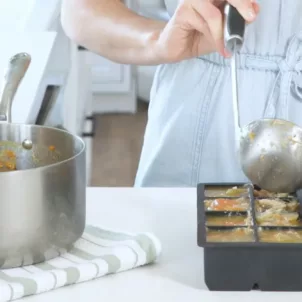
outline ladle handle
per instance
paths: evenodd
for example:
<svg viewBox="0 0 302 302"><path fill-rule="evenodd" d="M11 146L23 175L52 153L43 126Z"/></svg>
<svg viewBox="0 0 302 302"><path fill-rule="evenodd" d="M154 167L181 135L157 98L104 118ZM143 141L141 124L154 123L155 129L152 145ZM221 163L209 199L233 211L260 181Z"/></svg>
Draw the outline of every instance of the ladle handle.
<svg viewBox="0 0 302 302"><path fill-rule="evenodd" d="M245 25L246 24L245 20L240 14L236 8L228 3L225 6L224 12L225 16L224 21L224 41L226 49L232 54L237 51L242 47L244 41Z"/></svg>
<svg viewBox="0 0 302 302"><path fill-rule="evenodd" d="M243 44L244 40L245 26L245 21L236 8L231 5L227 3L224 10L225 15L224 22L224 41L226 49L232 54L231 63L231 75L232 89L233 109L234 121L235 125L236 137L237 139L239 136L241 127L240 122L239 111L238 92L237 69L237 53L241 48Z"/></svg>
<svg viewBox="0 0 302 302"><path fill-rule="evenodd" d="M11 57L5 73L0 98L0 123L11 123L11 112L12 104L14 97L21 82L30 64L31 60L31 56L26 53L19 53Z"/></svg>

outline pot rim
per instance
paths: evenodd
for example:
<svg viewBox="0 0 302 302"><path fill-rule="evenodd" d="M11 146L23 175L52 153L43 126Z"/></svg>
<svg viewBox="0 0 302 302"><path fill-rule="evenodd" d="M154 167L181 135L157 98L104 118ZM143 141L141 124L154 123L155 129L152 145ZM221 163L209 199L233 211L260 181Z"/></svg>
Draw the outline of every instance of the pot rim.
<svg viewBox="0 0 302 302"><path fill-rule="evenodd" d="M66 130L48 126L36 125L32 124L14 123L0 123L0 130L2 126L2 125L6 127L15 126L22 128L20 127L27 127L44 129L48 129L52 131L60 132L66 134L70 136L75 140L79 141L82 145L80 151L75 155L64 160L51 164L39 167L26 169L22 170L16 170L8 171L4 173L0 173L0 177L3 175L12 175L12 174L37 171L42 171L46 169L54 168L58 166L74 160L81 155L86 152L86 146L84 141L80 136L76 135L74 135Z"/></svg>

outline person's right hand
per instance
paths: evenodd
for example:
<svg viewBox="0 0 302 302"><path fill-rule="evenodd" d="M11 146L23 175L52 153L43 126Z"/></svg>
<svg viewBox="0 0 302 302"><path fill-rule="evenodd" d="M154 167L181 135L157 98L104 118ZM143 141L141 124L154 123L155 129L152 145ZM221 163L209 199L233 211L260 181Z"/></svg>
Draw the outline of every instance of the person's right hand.
<svg viewBox="0 0 302 302"><path fill-rule="evenodd" d="M181 0L173 16L162 31L156 37L153 50L160 62L167 63L176 62L213 52L218 52L223 56L227 58L228 54L224 47L223 32L223 8L226 1L224 0ZM248 23L253 22L259 12L259 7L255 0L226 0L232 5L235 7Z"/></svg>

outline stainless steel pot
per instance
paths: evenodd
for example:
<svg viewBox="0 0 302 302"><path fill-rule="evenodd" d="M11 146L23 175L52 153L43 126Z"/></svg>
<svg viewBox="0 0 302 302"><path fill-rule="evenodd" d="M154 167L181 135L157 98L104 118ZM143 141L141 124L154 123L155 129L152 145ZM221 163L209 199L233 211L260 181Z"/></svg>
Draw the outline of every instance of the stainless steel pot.
<svg viewBox="0 0 302 302"><path fill-rule="evenodd" d="M33 264L49 260L70 249L75 241L82 235L85 226L86 206L85 191L86 187L85 164L85 144L81 139L65 131L53 128L33 125L17 124L11 123L11 104L18 86L27 70L31 60L30 56L25 53L20 53L11 58L5 77L0 103L0 268L9 268Z"/></svg>

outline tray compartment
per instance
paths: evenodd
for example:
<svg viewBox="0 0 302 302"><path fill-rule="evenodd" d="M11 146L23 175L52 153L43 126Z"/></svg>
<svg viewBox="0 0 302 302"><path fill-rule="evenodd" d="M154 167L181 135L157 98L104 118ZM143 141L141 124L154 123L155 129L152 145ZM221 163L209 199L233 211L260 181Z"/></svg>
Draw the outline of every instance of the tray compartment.
<svg viewBox="0 0 302 302"><path fill-rule="evenodd" d="M227 197L207 197L204 201L205 210L207 211L232 212L239 212L248 211L250 208L250 201L248 196L244 197L235 198Z"/></svg>
<svg viewBox="0 0 302 302"><path fill-rule="evenodd" d="M287 212L299 212L299 202L297 198L286 199L280 198L261 198L263 199L256 198L255 201L255 208L256 212L263 212L267 210L283 210Z"/></svg>
<svg viewBox="0 0 302 302"><path fill-rule="evenodd" d="M265 243L276 243L284 245L285 244L302 244L302 227L295 227L297 228L289 227L259 227L258 230L259 237L259 241Z"/></svg>
<svg viewBox="0 0 302 302"><path fill-rule="evenodd" d="M206 241L209 242L225 243L237 242L241 243L248 242L255 242L255 234L253 228L249 227L237 227L239 226L233 227L220 227L222 226L216 227L212 227L208 226L206 230Z"/></svg>
<svg viewBox="0 0 302 302"><path fill-rule="evenodd" d="M302 222L299 218L299 213L293 212L281 212L279 213L277 212L266 211L261 213L256 213L256 222L258 226L268 226L277 227L286 226L294 228L296 227L300 227L302 226Z"/></svg>
<svg viewBox="0 0 302 302"><path fill-rule="evenodd" d="M233 197L237 198L242 197L247 197L249 194L249 188L246 184L240 185L235 185L235 186L230 184L222 185L221 186L213 184L209 184L205 186L205 197L217 197L215 198L223 197Z"/></svg>
<svg viewBox="0 0 302 302"><path fill-rule="evenodd" d="M261 226L290 226L295 227L302 226L302 222L299 218L299 203L297 199L293 198L289 200L287 199L269 198L264 199L256 199L255 203L256 223Z"/></svg>
<svg viewBox="0 0 302 302"><path fill-rule="evenodd" d="M260 189L260 188L255 185L253 187L253 194L255 198L292 198L296 197L297 194L295 193L272 193L265 190Z"/></svg>
<svg viewBox="0 0 302 302"><path fill-rule="evenodd" d="M232 227L251 226L252 224L252 220L251 216L249 212L225 212L211 211L207 211L206 214L206 226L210 227L211 226L225 226Z"/></svg>

